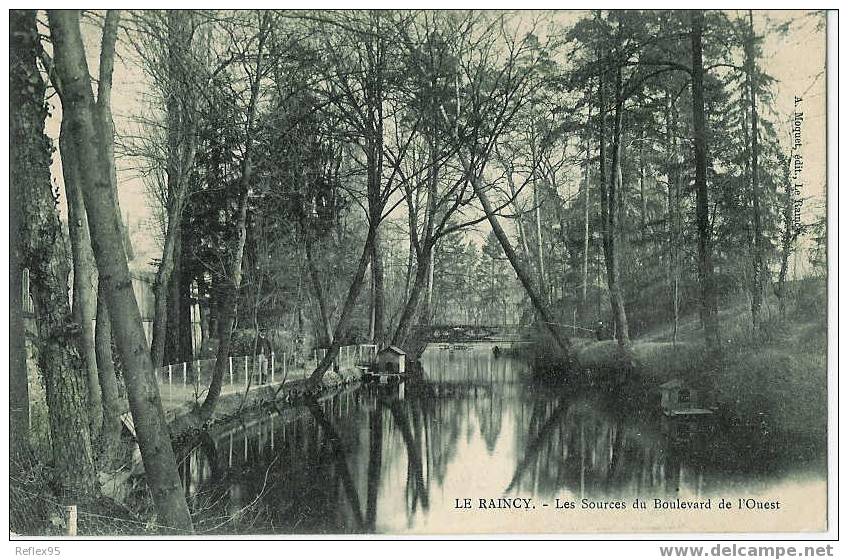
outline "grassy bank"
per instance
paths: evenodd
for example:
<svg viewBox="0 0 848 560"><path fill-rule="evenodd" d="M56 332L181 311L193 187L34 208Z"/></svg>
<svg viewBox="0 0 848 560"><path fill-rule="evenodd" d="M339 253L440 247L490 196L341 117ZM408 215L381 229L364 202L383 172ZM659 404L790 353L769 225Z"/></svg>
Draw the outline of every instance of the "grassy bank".
<svg viewBox="0 0 848 560"><path fill-rule="evenodd" d="M703 335L697 314L682 317L675 341L672 325L663 325L634 339L630 355L625 359L615 341L607 340L574 339L573 353L577 364L577 378L588 369L603 376L620 376L630 366L643 393L637 397L656 396L658 385L676 377L707 391L708 404L718 407L723 418L735 423L758 425L761 429L823 442L827 423L827 321L824 312L824 283L811 281L805 284L781 317L775 300L769 301L764 311L762 328L756 333L752 333L750 310L744 296L725 304L720 314L722 345L721 357L713 361L709 360L703 344ZM550 376L552 371L561 376L567 363L549 335L536 333L534 344L523 350L538 371Z"/></svg>

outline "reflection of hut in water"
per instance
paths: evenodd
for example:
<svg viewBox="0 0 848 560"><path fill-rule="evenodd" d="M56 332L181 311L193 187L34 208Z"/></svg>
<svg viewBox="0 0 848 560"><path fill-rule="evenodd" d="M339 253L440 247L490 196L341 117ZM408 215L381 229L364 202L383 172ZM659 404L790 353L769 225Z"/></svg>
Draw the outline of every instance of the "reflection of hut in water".
<svg viewBox="0 0 848 560"><path fill-rule="evenodd" d="M379 351L376 358L376 367L377 371L381 372L399 374L405 373L405 352L396 346L390 346Z"/></svg>
<svg viewBox="0 0 848 560"><path fill-rule="evenodd" d="M679 379L673 379L659 386L661 397L661 406L664 413L668 416L690 416L707 415L712 414L712 411L703 407L701 392L694 389Z"/></svg>

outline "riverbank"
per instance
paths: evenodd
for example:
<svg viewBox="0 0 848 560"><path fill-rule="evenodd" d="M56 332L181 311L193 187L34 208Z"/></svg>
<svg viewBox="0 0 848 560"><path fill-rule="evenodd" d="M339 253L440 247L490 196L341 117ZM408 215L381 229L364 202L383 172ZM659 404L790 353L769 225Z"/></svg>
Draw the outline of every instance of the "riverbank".
<svg viewBox="0 0 848 560"><path fill-rule="evenodd" d="M607 385L628 384L623 390L642 400L644 406L655 406L659 385L674 378L707 392L707 405L715 407L723 420L811 440L811 445L823 445L826 433L827 417L827 317L817 312L818 306L798 303L781 318L778 313L765 314L761 330L755 336L750 327L750 311L743 301L722 310L719 317L722 336L721 355L716 359L709 359L702 340L703 335L697 315L687 316L680 321L675 341L673 325L662 325L632 340L629 355L623 353L614 340L574 339L573 354L576 367L571 367L572 379L592 378L605 380ZM566 360L547 336L537 334L535 343L524 350L525 356L544 377L564 376Z"/></svg>
<svg viewBox="0 0 848 560"><path fill-rule="evenodd" d="M304 403L308 394L319 399L325 394L344 386L359 382L363 372L357 367L343 367L336 371L330 370L326 372L319 387L310 394L307 390L307 380L304 376L296 379L287 379L280 382L252 387L244 392L221 395L218 400L212 418L202 427L198 427L193 414L200 403L188 402L173 411L169 426L173 441L178 445L202 430L207 429L216 424L229 421L238 416L263 407L273 405L278 407L284 405L296 406Z"/></svg>

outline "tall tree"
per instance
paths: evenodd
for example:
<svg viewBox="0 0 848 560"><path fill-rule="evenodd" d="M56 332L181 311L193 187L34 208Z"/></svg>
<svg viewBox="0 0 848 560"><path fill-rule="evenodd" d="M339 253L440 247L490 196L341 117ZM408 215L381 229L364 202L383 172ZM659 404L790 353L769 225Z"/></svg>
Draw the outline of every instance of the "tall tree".
<svg viewBox="0 0 848 560"><path fill-rule="evenodd" d="M630 344L629 331L623 295L620 285L620 256L615 243L621 239L618 223L621 216L621 195L623 186L622 171L623 127L625 95L622 80L622 66L621 53L616 49L608 55L613 62L613 74L612 95L613 109L611 149L611 179L607 178L606 170L601 171L602 204L606 207L602 212L605 263L607 270L607 281L615 326L616 338L620 346L625 347ZM621 42L621 19L619 18L616 33L616 46ZM603 113L602 118L601 130L605 130L606 109L602 109ZM607 82L603 77L602 91L606 91ZM606 142L604 133L599 141L603 146ZM601 103L605 104L605 94L601 93ZM605 165L605 157L601 156L601 165Z"/></svg>
<svg viewBox="0 0 848 560"><path fill-rule="evenodd" d="M320 69L334 77L320 94L330 113L337 115L347 136L353 139L354 146L364 157L365 193L361 193L351 188L347 190L362 208L368 225L362 252L355 269L334 330L332 344L309 378L310 388L317 387L326 371L335 361L339 352L341 336L347 329L352 319L356 301L364 284L363 276L369 264L374 268L375 243L379 241L379 228L386 216L396 205L389 202L404 182L399 177L399 170L413 139L417 123L408 128L400 125L401 115L396 109L385 114L395 77L392 55L389 49L394 42L389 18L405 19L405 15L368 12L339 14L325 22L327 35L338 41L330 45L332 53L329 66ZM374 289L374 337L380 341L380 319L375 312L378 301L383 295L372 285ZM386 121L391 121L395 138L392 147L387 147L385 137ZM388 150L392 150L391 158L387 161Z"/></svg>
<svg viewBox="0 0 848 560"><path fill-rule="evenodd" d="M491 201L483 177L489 159L504 131L511 126L516 115L531 99L530 95L539 84L539 70L550 60L534 34L530 33L519 39L510 36L499 26L502 32L473 39L475 45L465 53L461 65L465 74L464 80L469 86L469 105L462 114L457 111L457 124L462 118L462 135L467 138L458 154L461 166L508 260L513 267L543 326L566 357L571 357L571 344L569 339L561 335L544 299L513 248L506 233L498 220L497 210ZM499 53L493 44L502 42L505 46L503 53ZM460 127L456 126L453 133L458 139ZM443 108L443 117L447 122L448 118Z"/></svg>
<svg viewBox="0 0 848 560"><path fill-rule="evenodd" d="M266 12L256 12L257 28L255 39L256 43L256 52L247 53L243 51L241 58L247 83L247 100L244 112L243 131L244 141L237 185L238 201L236 228L237 236L233 243L229 268L229 274L226 279L219 321L219 338L213 377L206 396L198 412L198 417L201 422L206 422L213 414L221 389L229 358L231 342L243 272L242 267L247 235L247 218L249 198L252 185L254 165L252 160L255 147L256 123L261 83L269 71L267 45L272 29L272 15Z"/></svg>
<svg viewBox="0 0 848 560"><path fill-rule="evenodd" d="M55 61L55 69L65 93L63 100L63 119L67 119L79 163L80 181L88 217L93 249L100 275L99 281L105 285L105 293L115 340L121 355L129 402L148 484L157 510L159 524L163 529L178 532L192 532L193 526L179 478L137 302L133 290L121 233L122 227L117 209L117 197L110 178L114 157L111 141L113 132L111 120L104 120L105 114L96 109L81 32L78 12L69 10L50 10L48 16ZM111 61L108 57L100 63L99 93L108 97L111 92ZM112 18L118 18L117 13L110 11Z"/></svg>
<svg viewBox="0 0 848 560"><path fill-rule="evenodd" d="M10 359L9 382L10 417L10 452L14 458L28 448L30 425L29 411L30 403L27 364L26 329L24 318L25 304L29 294L24 294L23 276L26 247L23 242L24 192L23 187L29 165L29 155L22 151L12 151L10 162L10 186L9 190L10 210L9 230L10 238L10 267L9 271L10 307ZM36 109L31 96L36 93L37 80L32 86L34 91L29 91L31 70L27 58L36 53L15 52L15 49L33 49L37 48L26 35L36 33L35 11L10 10L10 104L19 101L17 107ZM26 133L28 137L41 121L40 113L36 111L28 114L29 121L15 119L10 121L10 146L23 146L16 136ZM31 148L38 148L36 143Z"/></svg>
<svg viewBox="0 0 848 560"><path fill-rule="evenodd" d="M698 274L701 291L701 300L700 313L708 349L714 354L720 351L720 340L718 335L717 296L714 276L712 246L712 229L709 213L709 191L707 183L707 164L708 152L705 116L703 47L702 42L704 20L703 11L693 9L690 13L690 32L692 67L692 109L695 167L696 217L698 241Z"/></svg>
<svg viewBox="0 0 848 560"><path fill-rule="evenodd" d="M80 352L80 326L74 322L68 299L69 258L50 178L51 143L43 132L47 113L45 98L46 85L37 64L41 49L34 11L16 10L11 12L10 102L15 109L11 114L10 131L11 148L10 161L11 172L10 185L20 196L22 265L29 269L32 298L36 317L38 365L43 379L48 407L55 482L60 498L68 503L83 503L93 498L99 489L95 473L88 415L85 364Z"/></svg>
<svg viewBox="0 0 848 560"><path fill-rule="evenodd" d="M199 93L195 90L205 77L198 70L198 61L194 60L193 40L197 34L191 11L168 10L163 17L159 12L145 13L138 20L146 39L137 50L144 53L145 69L152 77L165 106L165 191L162 197L165 209L165 226L164 245L154 284L155 307L152 330L151 356L154 367L161 367L165 355L168 321L177 326L170 338L174 347L180 348L180 334L190 325L181 325L180 304L187 279L181 274L180 257L182 216L197 148L197 109ZM191 352L189 348L187 352L175 352L173 357L190 362Z"/></svg>
<svg viewBox="0 0 848 560"><path fill-rule="evenodd" d="M81 328L81 351L84 358L88 391L89 418L92 436L95 440L99 437L102 426L101 394L95 348L95 326L94 322L96 311L96 276L97 272L91 247L87 218L81 193L78 183L77 161L73 154L68 132L64 126L60 132L59 144L62 162L63 176L68 207L68 220L73 262L73 289L72 310L74 319Z"/></svg>
<svg viewBox="0 0 848 560"><path fill-rule="evenodd" d="M763 298L764 262L763 234L762 230L760 202L761 198L760 189L760 176L759 123L757 101L757 95L758 85L755 55L756 43L753 20L753 12L749 9L748 14L749 26L747 36L745 40L745 66L750 106L751 131L750 136L750 160L753 238L753 247L751 293L751 308L753 328L757 330L760 326L760 313Z"/></svg>

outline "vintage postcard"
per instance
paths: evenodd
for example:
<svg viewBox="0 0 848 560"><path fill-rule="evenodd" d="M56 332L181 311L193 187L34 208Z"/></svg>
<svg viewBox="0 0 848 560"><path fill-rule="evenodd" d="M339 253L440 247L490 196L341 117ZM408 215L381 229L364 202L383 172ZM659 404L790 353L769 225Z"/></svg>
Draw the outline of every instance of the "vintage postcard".
<svg viewBox="0 0 848 560"><path fill-rule="evenodd" d="M824 11L708 10L55 10L10 10L10 223L9 528L12 539L74 537L123 538L456 537L759 534L785 539L833 532L833 449L835 386L828 383L835 313L828 313L829 219L828 146L828 37L836 20Z"/></svg>

